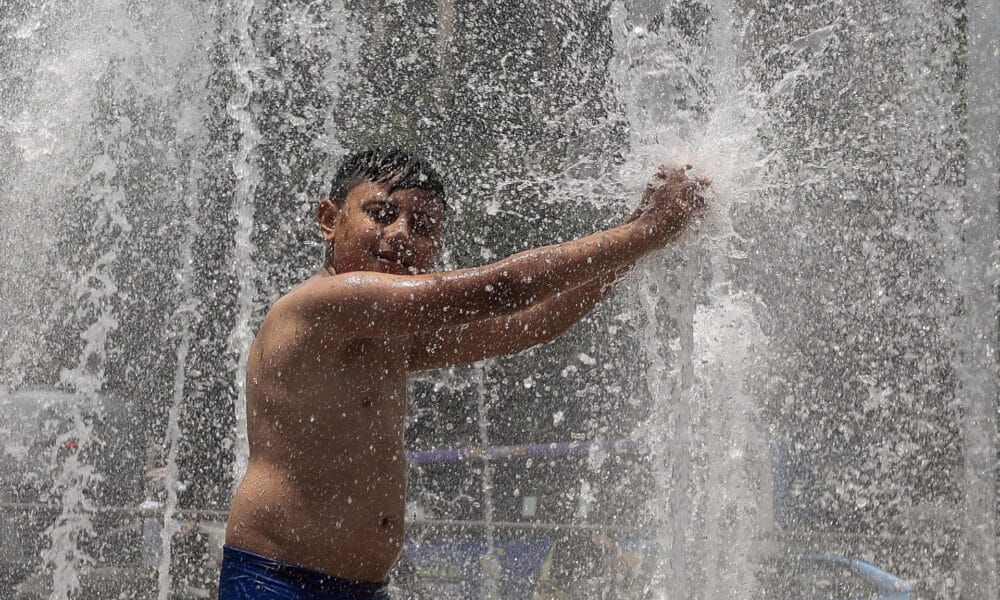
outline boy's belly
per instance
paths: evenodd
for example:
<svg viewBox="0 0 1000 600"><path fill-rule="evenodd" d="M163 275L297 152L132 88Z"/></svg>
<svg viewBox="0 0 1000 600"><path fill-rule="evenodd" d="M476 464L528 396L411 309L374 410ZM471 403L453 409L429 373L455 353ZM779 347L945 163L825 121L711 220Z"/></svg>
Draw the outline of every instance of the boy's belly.
<svg viewBox="0 0 1000 600"><path fill-rule="evenodd" d="M349 471L314 469L312 473L296 474L252 463L233 501L227 526L226 544L244 550L346 579L382 582L402 551L405 502L405 461Z"/></svg>

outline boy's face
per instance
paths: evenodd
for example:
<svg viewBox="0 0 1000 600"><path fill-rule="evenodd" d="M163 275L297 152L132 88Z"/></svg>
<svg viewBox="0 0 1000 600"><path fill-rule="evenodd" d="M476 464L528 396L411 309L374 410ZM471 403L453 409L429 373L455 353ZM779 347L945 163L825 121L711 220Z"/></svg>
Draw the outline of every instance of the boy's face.
<svg viewBox="0 0 1000 600"><path fill-rule="evenodd" d="M342 207L337 207L327 199L320 204L319 215L320 225L325 241L334 243L332 265L337 273L357 271L373 271L400 275L425 273L430 269L439 253L444 219L444 207L442 201L425 190L416 189L391 189L392 181L377 183L365 180L357 184L349 191Z"/></svg>

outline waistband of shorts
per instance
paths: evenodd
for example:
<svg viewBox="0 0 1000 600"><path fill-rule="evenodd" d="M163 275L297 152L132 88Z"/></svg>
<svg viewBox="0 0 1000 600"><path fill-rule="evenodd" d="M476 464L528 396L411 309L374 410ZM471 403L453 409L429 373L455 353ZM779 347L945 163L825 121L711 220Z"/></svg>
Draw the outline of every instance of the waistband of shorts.
<svg viewBox="0 0 1000 600"><path fill-rule="evenodd" d="M229 546L223 546L223 562L241 564L254 569L261 569L272 575L288 581L292 581L306 588L318 590L324 590L362 594L375 594L386 591L387 582L381 581L361 581L345 579L307 568L289 564L281 561Z"/></svg>

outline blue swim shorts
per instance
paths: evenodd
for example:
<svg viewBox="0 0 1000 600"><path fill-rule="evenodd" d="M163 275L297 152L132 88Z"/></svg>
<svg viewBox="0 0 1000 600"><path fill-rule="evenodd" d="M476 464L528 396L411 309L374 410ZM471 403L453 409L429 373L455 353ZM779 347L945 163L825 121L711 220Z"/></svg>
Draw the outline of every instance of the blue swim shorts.
<svg viewBox="0 0 1000 600"><path fill-rule="evenodd" d="M316 571L288 564L224 545L219 588L219 600L390 600L384 582L353 581L339 578Z"/></svg>

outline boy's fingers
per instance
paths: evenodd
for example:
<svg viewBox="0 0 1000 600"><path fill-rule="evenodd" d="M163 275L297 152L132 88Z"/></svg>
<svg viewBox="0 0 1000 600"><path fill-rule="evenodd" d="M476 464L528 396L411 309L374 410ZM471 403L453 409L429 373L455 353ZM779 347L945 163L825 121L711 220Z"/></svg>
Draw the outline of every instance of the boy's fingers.
<svg viewBox="0 0 1000 600"><path fill-rule="evenodd" d="M705 208L707 204L707 200L705 196L700 194L696 194L694 200L694 204L696 208L700 209Z"/></svg>
<svg viewBox="0 0 1000 600"><path fill-rule="evenodd" d="M699 182L691 183L685 186L683 192L683 200L698 209L706 207L707 202L706 197L701 193L705 186Z"/></svg>
<svg viewBox="0 0 1000 600"><path fill-rule="evenodd" d="M687 184L682 187L679 191L680 192L679 197L683 202L688 203L692 203L696 194L696 189L693 185Z"/></svg>
<svg viewBox="0 0 1000 600"><path fill-rule="evenodd" d="M692 169L692 165L683 165L683 166L671 163L664 163L659 166L656 171L654 177L667 180L678 177L683 177L686 170Z"/></svg>

